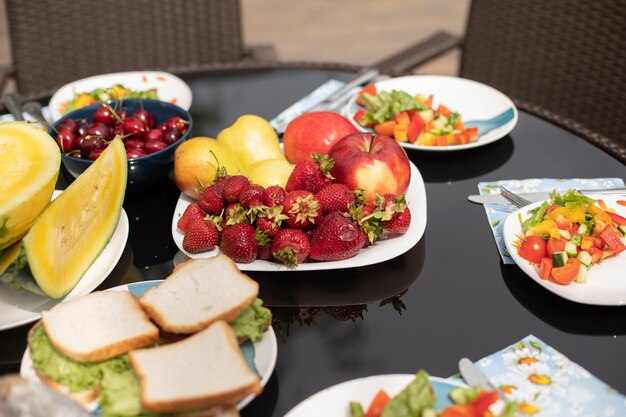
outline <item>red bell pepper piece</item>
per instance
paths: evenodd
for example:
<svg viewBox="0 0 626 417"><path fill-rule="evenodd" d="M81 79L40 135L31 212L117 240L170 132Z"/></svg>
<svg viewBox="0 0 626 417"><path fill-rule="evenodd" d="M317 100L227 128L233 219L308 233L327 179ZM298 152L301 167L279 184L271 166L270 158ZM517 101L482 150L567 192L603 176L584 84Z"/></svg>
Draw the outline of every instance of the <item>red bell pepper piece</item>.
<svg viewBox="0 0 626 417"><path fill-rule="evenodd" d="M424 129L425 125L424 120L416 113L412 118L408 128L408 139L410 143L414 143L417 140Z"/></svg>
<svg viewBox="0 0 626 417"><path fill-rule="evenodd" d="M464 131L464 133L468 135L471 143L477 140L478 138L478 128L474 127L472 128L466 128Z"/></svg>
<svg viewBox="0 0 626 417"><path fill-rule="evenodd" d="M599 249L602 249L604 246L604 244L600 238L596 237L594 237L593 246L594 246Z"/></svg>
<svg viewBox="0 0 626 417"><path fill-rule="evenodd" d="M597 248L593 245L588 251L592 258L592 265L596 264L598 261L602 259L602 250Z"/></svg>
<svg viewBox="0 0 626 417"><path fill-rule="evenodd" d="M573 223L569 230L570 235L572 235L572 236L577 233L579 226L579 224L577 223Z"/></svg>
<svg viewBox="0 0 626 417"><path fill-rule="evenodd" d="M615 255L620 252L621 251L619 251L615 249L604 249L606 250L602 250L602 252L601 259L605 259L611 256Z"/></svg>
<svg viewBox="0 0 626 417"><path fill-rule="evenodd" d="M361 106L365 106L361 99L361 97L365 94L373 95L373 96L377 95L377 90L375 85L373 84L369 84L365 86L364 86L357 95L356 103Z"/></svg>
<svg viewBox="0 0 626 417"><path fill-rule="evenodd" d="M368 408L367 413L366 411L365 417L380 417L386 405L390 402L391 398L384 390L380 390L372 401Z"/></svg>
<svg viewBox="0 0 626 417"><path fill-rule="evenodd" d="M492 404L498 401L499 397L498 393L495 391L481 391L478 395L470 404L474 411L474 415L482 417Z"/></svg>
<svg viewBox="0 0 626 417"><path fill-rule="evenodd" d="M606 213L613 221L613 222L619 225L626 225L626 218L622 216L615 213L607 212Z"/></svg>
<svg viewBox="0 0 626 417"><path fill-rule="evenodd" d="M394 129L397 123L393 120L385 122L375 125L374 128L375 132L379 134L380 135L387 136L393 139L393 135Z"/></svg>
<svg viewBox="0 0 626 417"><path fill-rule="evenodd" d="M543 258L540 265L540 270L539 274L540 278L545 280L549 279L551 271L553 267L553 262L551 258Z"/></svg>
<svg viewBox="0 0 626 417"><path fill-rule="evenodd" d="M600 239L605 243L608 248L617 251L614 253L618 253L626 250L626 245L621 241L620 236L616 230L611 226L606 226L600 235Z"/></svg>
<svg viewBox="0 0 626 417"><path fill-rule="evenodd" d="M440 415L440 417L477 417L474 412L472 408L466 405L453 405L445 408Z"/></svg>

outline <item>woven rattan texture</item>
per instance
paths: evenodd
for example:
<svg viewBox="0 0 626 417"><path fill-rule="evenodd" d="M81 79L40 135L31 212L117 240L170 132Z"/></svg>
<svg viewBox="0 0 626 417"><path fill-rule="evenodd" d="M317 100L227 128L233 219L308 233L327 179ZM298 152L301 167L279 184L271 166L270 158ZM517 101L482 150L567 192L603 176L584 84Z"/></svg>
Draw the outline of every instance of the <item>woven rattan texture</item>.
<svg viewBox="0 0 626 417"><path fill-rule="evenodd" d="M626 147L626 80L626 0L474 0L470 12L462 57L461 76L489 84L513 98L533 104L572 120L611 139L619 146Z"/></svg>
<svg viewBox="0 0 626 417"><path fill-rule="evenodd" d="M242 39L239 4L236 0L6 0L15 74L19 91L26 95L42 95L68 82L90 75L128 70L159 69L170 71L200 69L209 64L241 61L244 54Z"/></svg>

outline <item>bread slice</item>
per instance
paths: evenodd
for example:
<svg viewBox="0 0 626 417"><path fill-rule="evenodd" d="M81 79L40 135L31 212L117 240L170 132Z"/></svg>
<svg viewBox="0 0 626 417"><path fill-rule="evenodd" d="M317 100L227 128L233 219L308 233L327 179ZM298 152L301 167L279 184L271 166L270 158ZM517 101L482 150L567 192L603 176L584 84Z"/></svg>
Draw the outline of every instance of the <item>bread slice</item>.
<svg viewBox="0 0 626 417"><path fill-rule="evenodd" d="M131 350L149 345L158 341L158 328L150 322L146 314L141 308L138 301L131 293L122 291L102 291L92 293L78 299L58 304L50 310L42 313L42 323L51 342L55 348L70 358L81 362L93 362L105 360L125 353Z"/></svg>
<svg viewBox="0 0 626 417"><path fill-rule="evenodd" d="M248 366L240 350L232 329L225 321L218 321L202 331L182 341L149 349L134 350L129 353L130 362L139 379L142 405L148 410L158 412L170 412L223 405L233 405L247 395L260 393L261 389L259 378Z"/></svg>
<svg viewBox="0 0 626 417"><path fill-rule="evenodd" d="M225 255L219 255L209 259L202 259L190 260L178 266L174 271L162 284L147 291L140 299L141 305L162 330L171 333L194 333L203 329L218 320L231 321L255 300L258 294L258 283L246 275L240 272L236 264Z"/></svg>

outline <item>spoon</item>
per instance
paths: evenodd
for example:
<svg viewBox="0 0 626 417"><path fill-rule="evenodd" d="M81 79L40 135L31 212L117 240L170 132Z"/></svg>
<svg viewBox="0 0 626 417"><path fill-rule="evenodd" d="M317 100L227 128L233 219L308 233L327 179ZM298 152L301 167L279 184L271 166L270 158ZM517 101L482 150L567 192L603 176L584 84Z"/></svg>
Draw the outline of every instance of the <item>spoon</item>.
<svg viewBox="0 0 626 417"><path fill-rule="evenodd" d="M40 123L46 126L49 126L49 123L44 116L42 111L42 107L40 103L35 101L29 101L24 103L22 107L24 112L29 114Z"/></svg>
<svg viewBox="0 0 626 417"><path fill-rule="evenodd" d="M21 107L21 102L19 94L15 93L6 93L2 99L6 107L13 116L16 121L24 121L23 115Z"/></svg>
<svg viewBox="0 0 626 417"><path fill-rule="evenodd" d="M512 107L505 111L489 119L481 120L473 120L464 122L465 127L474 127L478 128L479 136L483 136L491 131L504 125L513 119L515 113Z"/></svg>

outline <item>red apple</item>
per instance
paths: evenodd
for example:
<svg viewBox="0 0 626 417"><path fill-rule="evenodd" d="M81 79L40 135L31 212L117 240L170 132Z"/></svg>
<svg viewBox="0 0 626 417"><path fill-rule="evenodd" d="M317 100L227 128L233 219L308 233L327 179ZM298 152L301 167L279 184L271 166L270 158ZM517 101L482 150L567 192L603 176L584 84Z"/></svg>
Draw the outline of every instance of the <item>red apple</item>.
<svg viewBox="0 0 626 417"><path fill-rule="evenodd" d="M410 164L406 152L395 140L385 136L369 133L355 133L344 138L335 144L329 153L335 164L330 173L335 177L337 182L342 183L352 189L365 189L366 202L373 203L376 194L383 195L389 193L396 195L404 194L410 182Z"/></svg>
<svg viewBox="0 0 626 417"><path fill-rule="evenodd" d="M336 142L348 135L358 131L349 120L334 112L323 111L302 114L289 123L283 136L284 150L286 158L294 164L303 161L310 161L312 151L321 154L327 154Z"/></svg>

